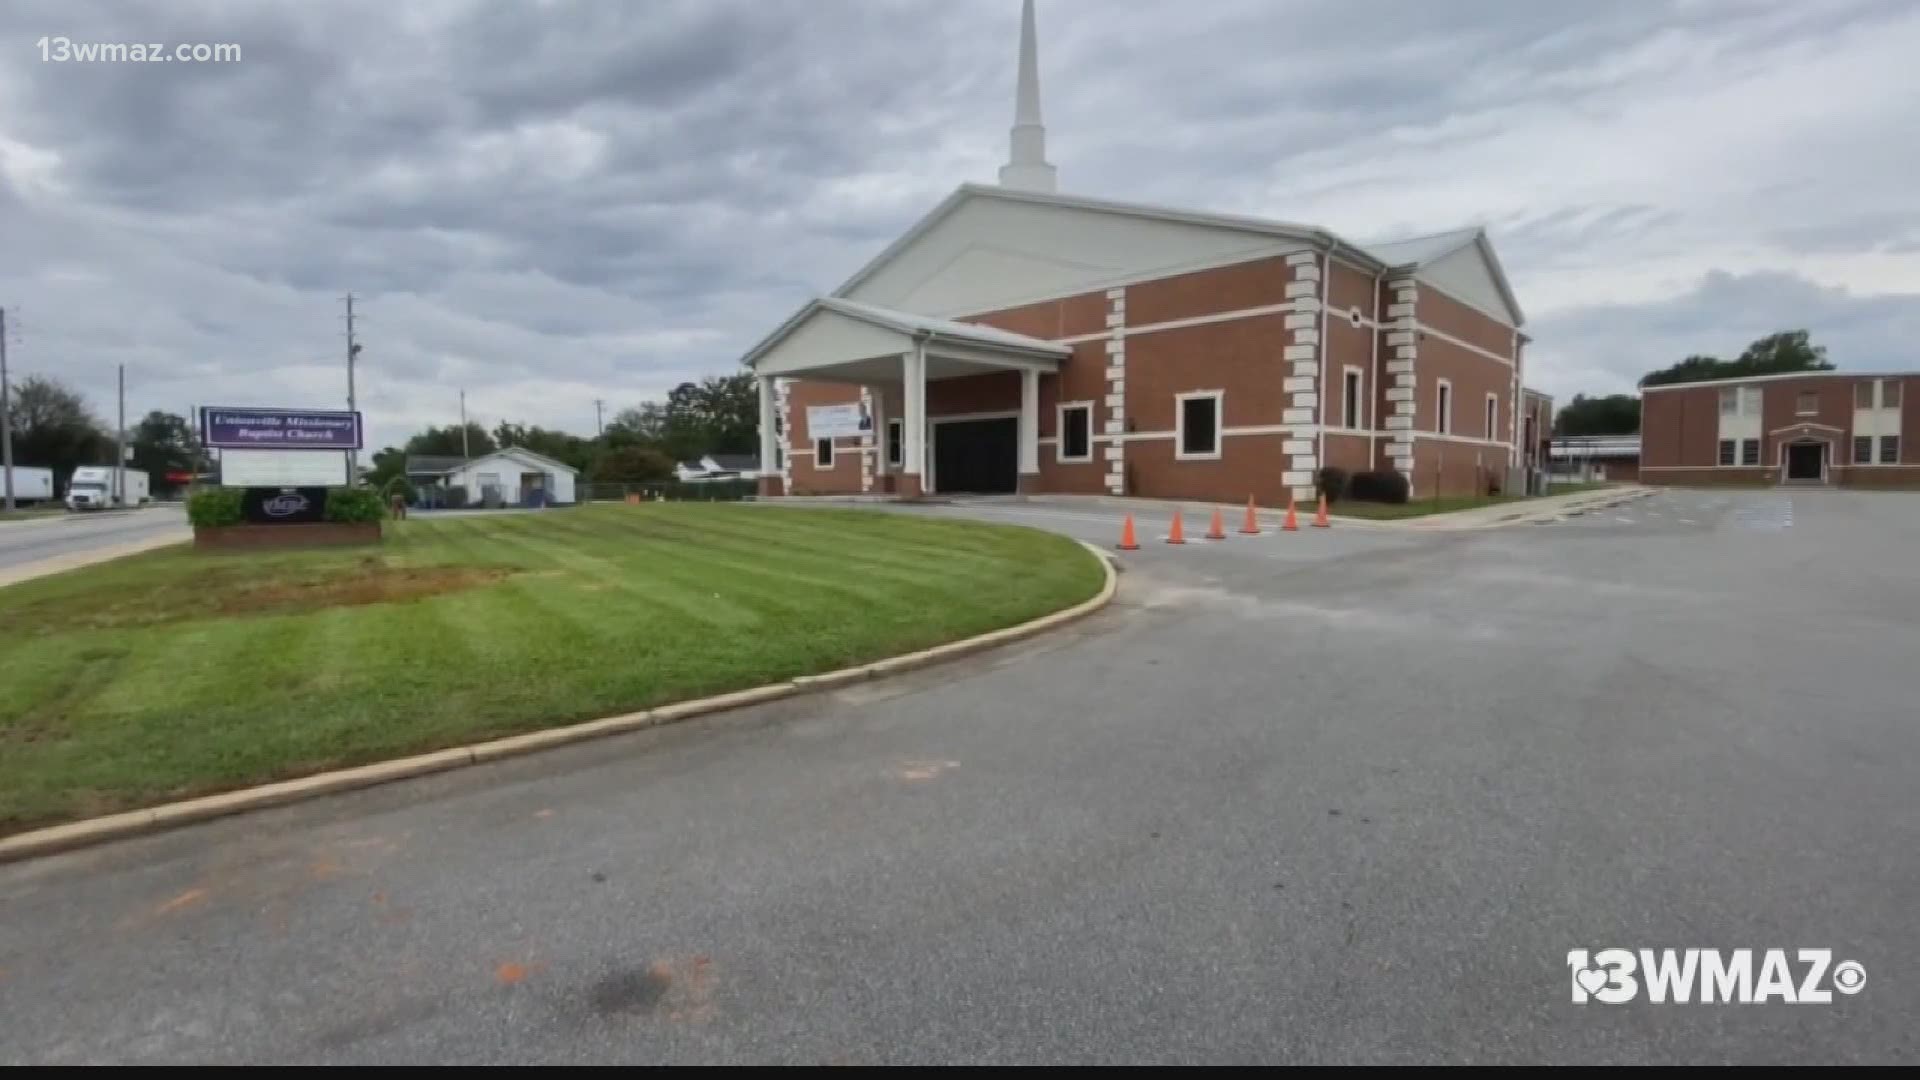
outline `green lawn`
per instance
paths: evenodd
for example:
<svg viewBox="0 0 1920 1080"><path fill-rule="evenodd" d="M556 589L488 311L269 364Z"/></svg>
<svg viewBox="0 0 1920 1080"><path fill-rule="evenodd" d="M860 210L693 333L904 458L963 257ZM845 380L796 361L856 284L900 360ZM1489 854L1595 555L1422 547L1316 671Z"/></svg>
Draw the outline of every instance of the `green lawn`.
<svg viewBox="0 0 1920 1080"><path fill-rule="evenodd" d="M55 503L51 504L18 507L11 511L0 509L0 522L23 520L61 515L67 512L64 506Z"/></svg>
<svg viewBox="0 0 1920 1080"><path fill-rule="evenodd" d="M1335 515L1371 520L1397 520L1506 504L1527 502L1536 497L1503 494L1491 496L1456 495L1437 498L1416 498L1404 504L1390 504L1345 500L1329 510ZM1551 485L1548 497L1565 495L1615 486L1607 481Z"/></svg>
<svg viewBox="0 0 1920 1080"><path fill-rule="evenodd" d="M1104 578L1098 560L1070 539L1026 529L862 511L671 503L392 523L380 549L210 556L176 548L0 589L0 832L542 727L829 670L1020 622L1093 596Z"/></svg>

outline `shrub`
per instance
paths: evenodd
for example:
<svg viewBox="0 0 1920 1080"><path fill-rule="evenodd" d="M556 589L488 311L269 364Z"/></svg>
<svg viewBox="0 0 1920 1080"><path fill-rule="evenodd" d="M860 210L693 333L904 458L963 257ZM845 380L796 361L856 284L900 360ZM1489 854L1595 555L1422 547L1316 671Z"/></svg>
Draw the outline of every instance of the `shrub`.
<svg viewBox="0 0 1920 1080"><path fill-rule="evenodd" d="M1354 474L1351 479L1348 492L1351 498L1356 500L1395 504L1404 504L1409 500L1410 489L1407 478L1396 470L1373 470Z"/></svg>
<svg viewBox="0 0 1920 1080"><path fill-rule="evenodd" d="M409 479L403 475L396 475L388 480L381 490L383 500L390 504L392 499L398 494L409 506L417 500L417 492L415 487Z"/></svg>
<svg viewBox="0 0 1920 1080"><path fill-rule="evenodd" d="M349 523L380 522L386 515L385 505L379 493L369 488L334 488L329 490L325 507L325 519L330 522Z"/></svg>
<svg viewBox="0 0 1920 1080"><path fill-rule="evenodd" d="M208 487L194 490L188 497L187 510L190 523L197 527L214 527L240 524L244 520L243 489L223 487Z"/></svg>
<svg viewBox="0 0 1920 1080"><path fill-rule="evenodd" d="M1349 489L1349 476L1346 470L1337 466L1326 466L1318 470L1316 477L1317 494L1325 497L1328 503L1336 503L1347 497Z"/></svg>

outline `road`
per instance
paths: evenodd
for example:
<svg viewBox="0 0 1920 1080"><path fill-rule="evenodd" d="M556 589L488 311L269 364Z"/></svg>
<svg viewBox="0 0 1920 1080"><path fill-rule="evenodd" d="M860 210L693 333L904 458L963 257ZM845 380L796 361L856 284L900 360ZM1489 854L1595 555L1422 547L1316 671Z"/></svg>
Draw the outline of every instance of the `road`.
<svg viewBox="0 0 1920 1080"><path fill-rule="evenodd" d="M183 509L177 506L161 506L141 510L81 513L0 523L0 573L47 560L75 558L132 544L148 542L165 537L184 540L190 538Z"/></svg>
<svg viewBox="0 0 1920 1080"><path fill-rule="evenodd" d="M1920 656L1920 498L1822 492L1670 493L1556 524L1448 535L1342 529L1169 547L1149 527L1114 608L1069 630L945 669L0 869L0 1062L749 1062L1913 1062L1920 1006L1920 803L1914 660ZM1823 1005L1572 1004L1567 951L1610 947L1827 948L1866 967L1865 990ZM1118 519L1102 509L983 506L926 511L1016 520L1110 540Z"/></svg>

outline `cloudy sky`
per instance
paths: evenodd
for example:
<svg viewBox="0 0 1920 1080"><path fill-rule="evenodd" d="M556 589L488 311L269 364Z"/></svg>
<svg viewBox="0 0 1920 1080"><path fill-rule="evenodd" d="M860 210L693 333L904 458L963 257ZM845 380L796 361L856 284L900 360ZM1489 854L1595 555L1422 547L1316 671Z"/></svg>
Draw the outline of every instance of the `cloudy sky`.
<svg viewBox="0 0 1920 1080"><path fill-rule="evenodd" d="M116 363L128 365L129 413L210 403L332 406L344 399L342 294L363 298L361 399L378 442L454 417L461 386L474 416L592 431L595 397L617 410L693 376L730 370L740 354L809 295L830 289L961 181L992 179L1011 117L1017 0L697 0L132 3L8 0L0 31L0 302L10 310L13 369L73 380L107 415ZM1490 226L1536 335L1528 380L1560 396L1623 390L1643 371L1696 351L1730 354L1770 330L1807 325L1843 367L1920 369L1920 3L1794 0L1783 3L1629 0L1040 0L1041 67L1050 148L1064 191L1320 223L1362 241L1477 222ZM75 42L237 43L239 63L116 64L42 61L41 37Z"/></svg>

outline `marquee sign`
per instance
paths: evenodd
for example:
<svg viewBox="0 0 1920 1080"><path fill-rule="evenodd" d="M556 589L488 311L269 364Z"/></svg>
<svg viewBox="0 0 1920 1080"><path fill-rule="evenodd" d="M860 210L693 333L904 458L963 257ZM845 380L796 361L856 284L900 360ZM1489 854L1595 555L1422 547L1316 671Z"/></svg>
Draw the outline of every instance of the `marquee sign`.
<svg viewBox="0 0 1920 1080"><path fill-rule="evenodd" d="M205 407L201 414L202 442L205 447L229 449L320 450L354 450L362 448L362 420L359 412L319 410L292 410L260 408Z"/></svg>

